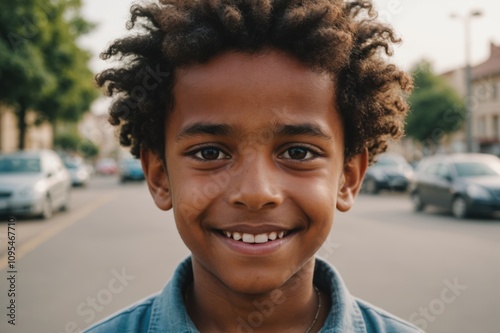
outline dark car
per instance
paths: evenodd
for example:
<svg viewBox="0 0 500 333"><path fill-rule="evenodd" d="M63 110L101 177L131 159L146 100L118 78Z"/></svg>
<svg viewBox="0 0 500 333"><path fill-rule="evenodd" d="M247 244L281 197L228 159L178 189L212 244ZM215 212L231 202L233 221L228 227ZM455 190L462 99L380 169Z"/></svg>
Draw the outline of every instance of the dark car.
<svg viewBox="0 0 500 333"><path fill-rule="evenodd" d="M133 158L127 158L122 160L121 161L119 167L120 181L125 182L129 180L137 180L141 181L145 179L144 173L142 167L140 160Z"/></svg>
<svg viewBox="0 0 500 333"><path fill-rule="evenodd" d="M363 183L362 190L368 193L375 194L384 189L396 191L406 191L413 177L413 169L403 156L393 153L386 153L380 155L376 163L368 168Z"/></svg>
<svg viewBox="0 0 500 333"><path fill-rule="evenodd" d="M68 208L70 197L71 182L70 175L64 166L59 156L54 152L50 150L42 150L38 151L22 151L15 153L0 155L0 214L11 214L16 215L39 216L48 219L55 210L64 210Z"/></svg>
<svg viewBox="0 0 500 333"><path fill-rule="evenodd" d="M411 195L415 210L422 211L427 205L448 208L456 218L462 218L477 214L492 214L500 211L500 159L494 155L484 154L454 154L450 155L440 155L423 159L418 165L411 191Z"/></svg>

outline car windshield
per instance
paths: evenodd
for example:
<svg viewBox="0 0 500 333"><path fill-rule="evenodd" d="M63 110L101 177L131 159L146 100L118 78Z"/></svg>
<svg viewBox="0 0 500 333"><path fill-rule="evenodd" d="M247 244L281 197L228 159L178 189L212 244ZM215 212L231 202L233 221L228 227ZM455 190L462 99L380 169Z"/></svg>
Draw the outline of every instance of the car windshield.
<svg viewBox="0 0 500 333"><path fill-rule="evenodd" d="M79 166L78 163L70 161L64 161L64 164L67 169L78 169Z"/></svg>
<svg viewBox="0 0 500 333"><path fill-rule="evenodd" d="M41 172L40 160L36 158L0 158L0 173L37 173Z"/></svg>
<svg viewBox="0 0 500 333"><path fill-rule="evenodd" d="M459 163L454 163L454 165L458 175L461 177L466 177L487 176L500 175L500 162L486 163L488 162L457 162Z"/></svg>

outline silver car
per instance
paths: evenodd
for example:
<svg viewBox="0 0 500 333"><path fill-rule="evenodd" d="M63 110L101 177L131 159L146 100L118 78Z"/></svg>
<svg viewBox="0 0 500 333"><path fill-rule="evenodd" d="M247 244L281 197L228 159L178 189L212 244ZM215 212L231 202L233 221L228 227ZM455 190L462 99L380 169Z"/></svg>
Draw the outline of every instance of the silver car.
<svg viewBox="0 0 500 333"><path fill-rule="evenodd" d="M80 186L85 187L89 183L91 175L91 170L89 166L80 158L75 157L71 158L67 157L68 158L63 158L63 162L67 170L69 171L73 186Z"/></svg>
<svg viewBox="0 0 500 333"><path fill-rule="evenodd" d="M46 219L52 216L54 211L67 209L69 204L71 187L71 179L69 174L59 156L54 152L50 150L41 150L39 151L21 151L16 153L0 155L0 214L39 216Z"/></svg>

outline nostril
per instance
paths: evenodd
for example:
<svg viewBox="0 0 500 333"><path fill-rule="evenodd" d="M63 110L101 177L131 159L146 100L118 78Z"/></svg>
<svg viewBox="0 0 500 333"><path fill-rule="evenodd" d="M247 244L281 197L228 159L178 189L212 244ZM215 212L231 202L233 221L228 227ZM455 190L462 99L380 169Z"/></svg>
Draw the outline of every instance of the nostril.
<svg viewBox="0 0 500 333"><path fill-rule="evenodd" d="M237 201L238 202L234 202L233 205L241 207L245 207L246 206L243 202Z"/></svg>
<svg viewBox="0 0 500 333"><path fill-rule="evenodd" d="M266 186L259 186L260 183L247 181L245 186L240 186L232 190L228 195L227 202L235 207L244 207L251 210L258 210L264 208L270 208L278 206L283 200L283 193L268 183Z"/></svg>
<svg viewBox="0 0 500 333"><path fill-rule="evenodd" d="M233 206L239 207L242 208L246 208L253 211L259 210L265 208L272 208L276 207L280 204L281 200L268 201L260 200L236 200L231 202Z"/></svg>

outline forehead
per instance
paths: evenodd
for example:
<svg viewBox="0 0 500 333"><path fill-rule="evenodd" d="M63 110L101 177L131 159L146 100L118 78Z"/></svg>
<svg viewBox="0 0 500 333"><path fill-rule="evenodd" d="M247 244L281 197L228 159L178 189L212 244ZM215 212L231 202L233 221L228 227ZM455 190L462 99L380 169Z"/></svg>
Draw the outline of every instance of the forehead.
<svg viewBox="0 0 500 333"><path fill-rule="evenodd" d="M249 87L253 85L291 89L294 86L307 85L312 89L318 89L327 88L333 92L333 83L330 73L314 71L305 64L283 52L268 50L256 54L252 54L237 52L226 52L212 59L206 63L193 65L177 69L176 74L176 86L183 85L199 88L216 85L222 88L229 88L239 81L243 85Z"/></svg>
<svg viewBox="0 0 500 333"><path fill-rule="evenodd" d="M314 71L306 65L289 55L274 50L255 54L228 52L218 56L205 63L176 69L176 81L173 91L175 103L168 126L178 128L194 122L205 121L222 122L249 127L259 128L270 122L288 123L323 122L328 118L332 121L332 113L338 123L332 76L328 73Z"/></svg>

